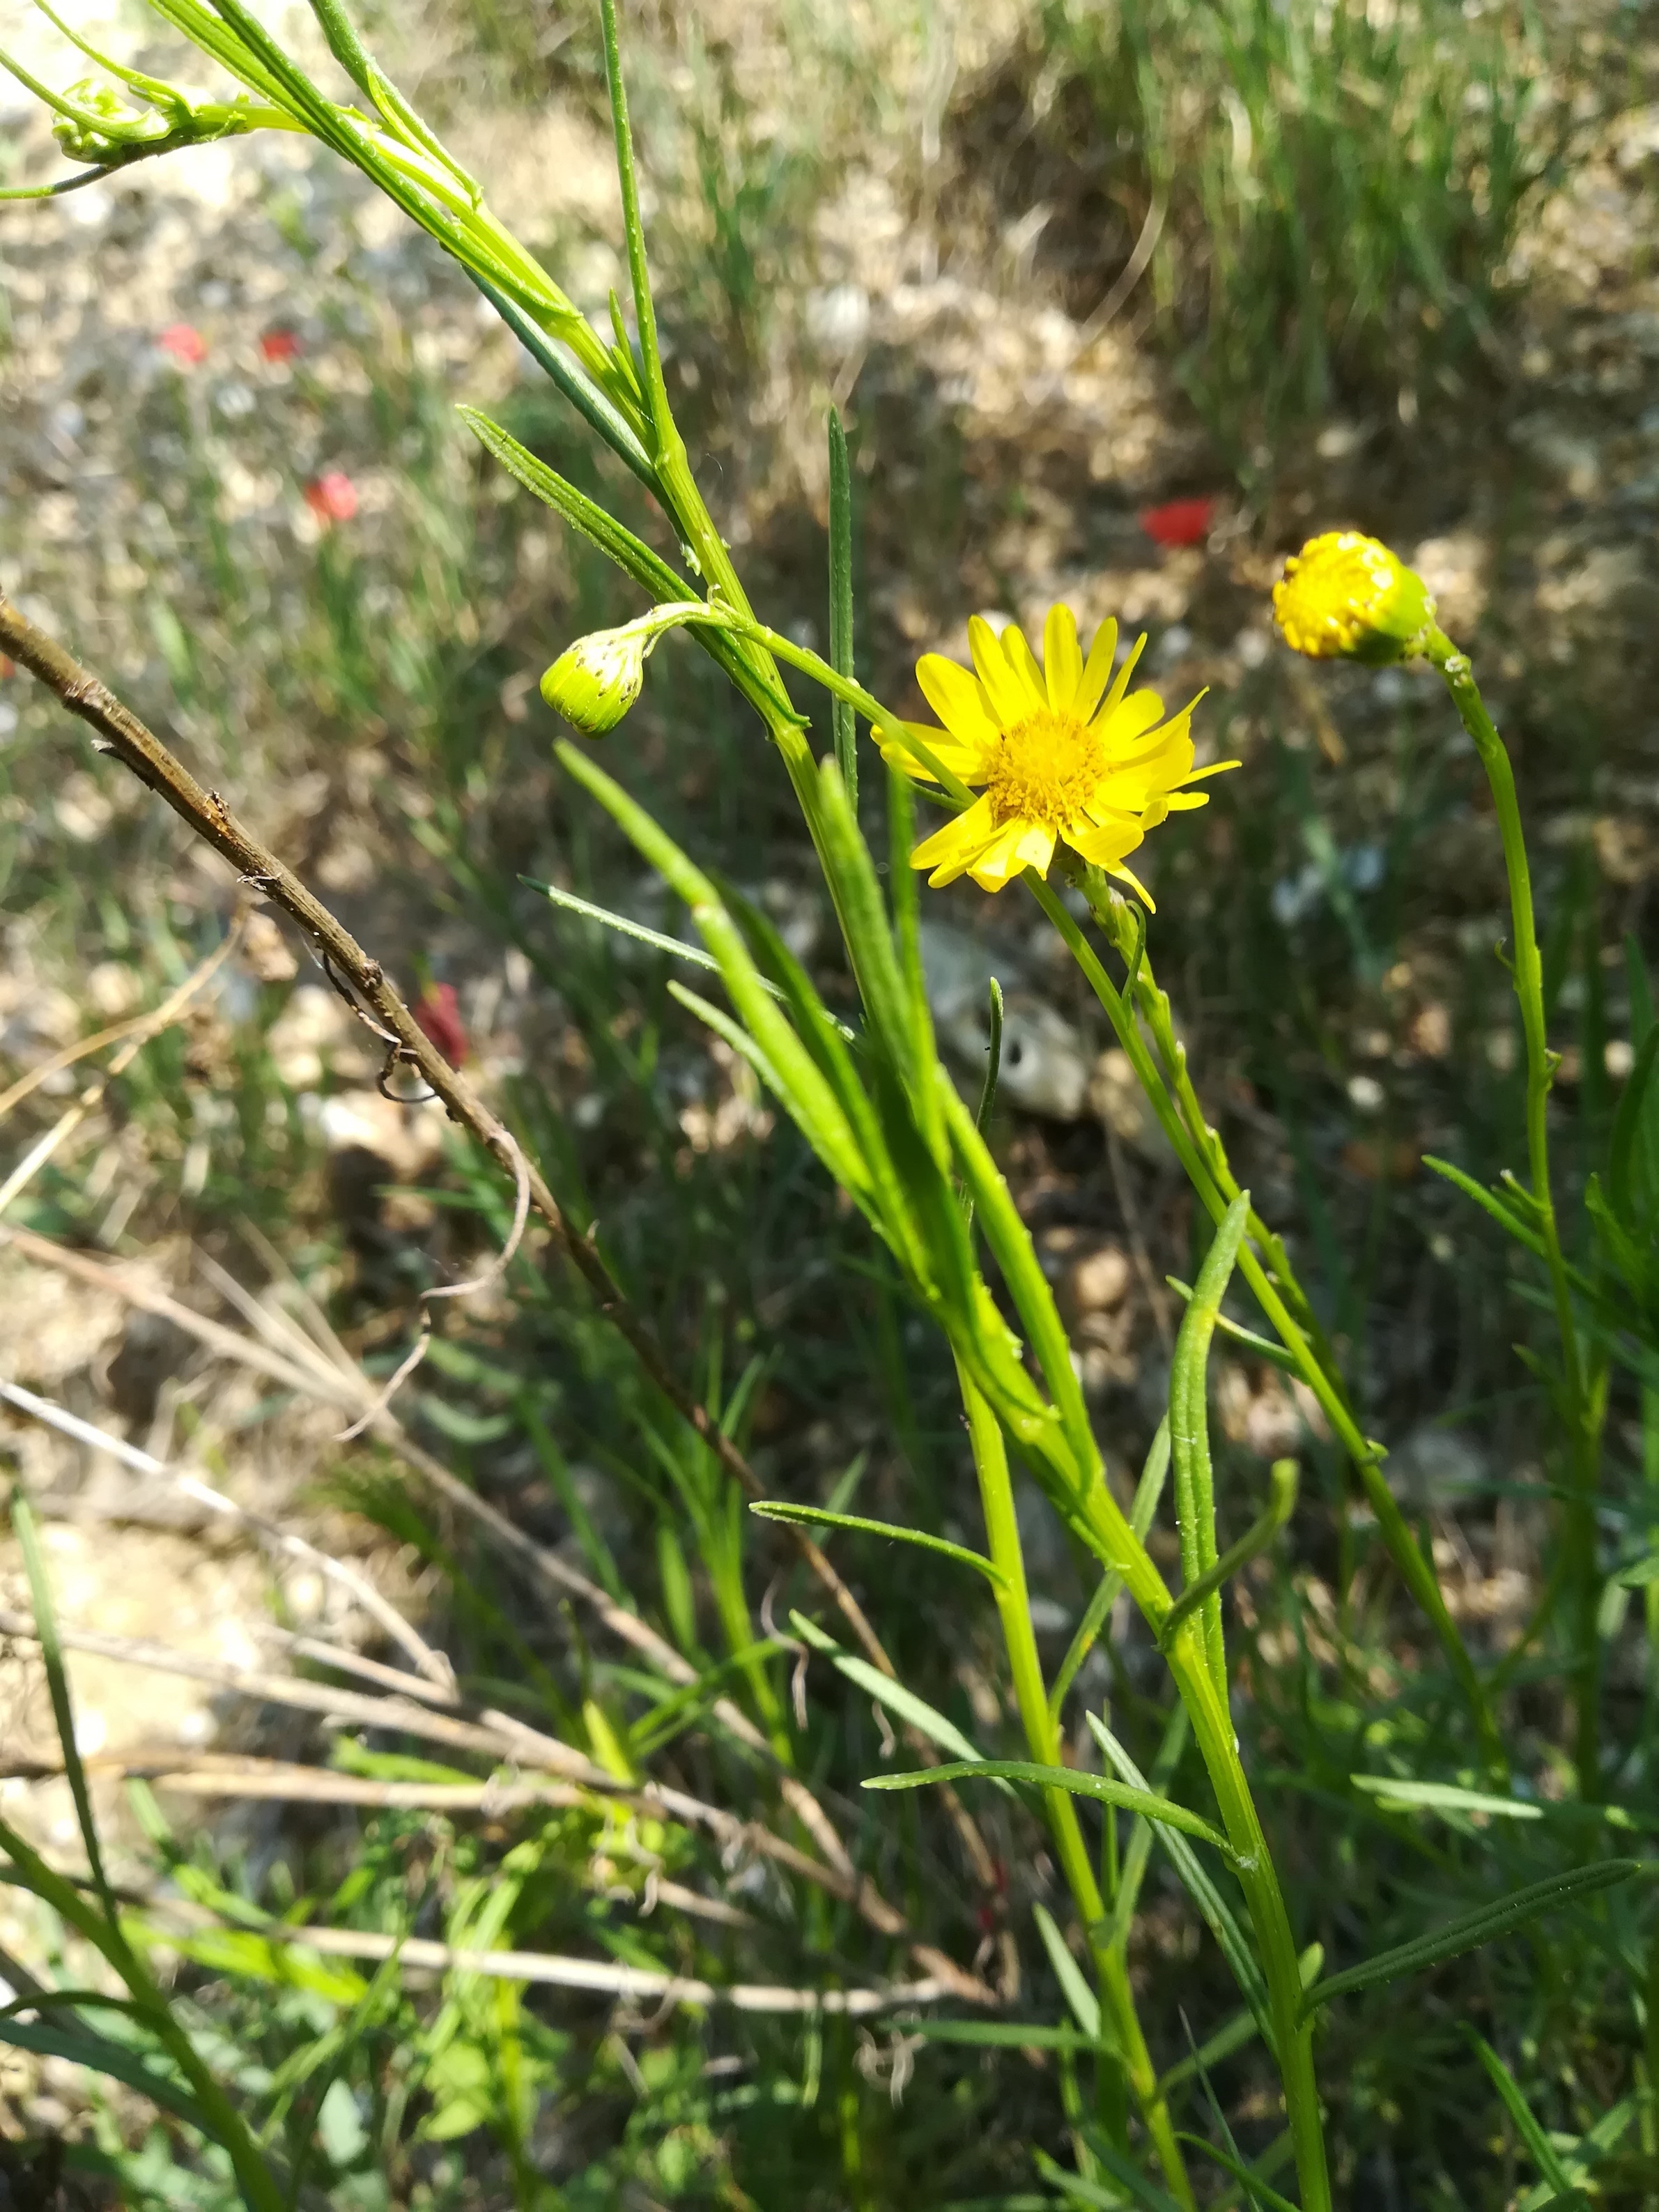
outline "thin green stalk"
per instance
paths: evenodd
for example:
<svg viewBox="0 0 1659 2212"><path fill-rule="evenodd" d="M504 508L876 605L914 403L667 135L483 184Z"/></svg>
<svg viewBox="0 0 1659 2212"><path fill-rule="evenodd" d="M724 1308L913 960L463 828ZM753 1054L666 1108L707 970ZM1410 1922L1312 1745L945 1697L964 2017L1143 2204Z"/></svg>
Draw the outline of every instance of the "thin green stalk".
<svg viewBox="0 0 1659 2212"><path fill-rule="evenodd" d="M1303 1994L1296 1946L1271 1853L1255 1810L1229 1711L1213 1680L1202 1622L1195 1614L1177 1626L1164 1655L1193 1728L1237 1862L1236 1870L1245 1893L1267 1993L1289 2126L1297 2162L1304 2212L1334 2212L1313 2055L1311 2020L1301 2018ZM1170 1609L1166 1597L1161 1617L1141 1607L1157 1634ZM1126 1577L1133 1595L1144 1575Z"/></svg>
<svg viewBox="0 0 1659 2212"><path fill-rule="evenodd" d="M1579 1348L1568 1270L1562 1250L1550 1182L1547 1106L1558 1060L1548 1048L1541 955L1536 939L1528 857L1511 764L1503 740L1484 705L1468 657L1436 628L1418 649L1439 671L1486 773L1497 813L1510 899L1513 939L1511 974L1523 1030L1527 1061L1525 1111L1530 1196L1551 1285L1562 1364L1564 1409L1569 1433L1570 1476L1565 1547L1572 1603L1575 1757L1580 1796L1594 1801L1601 1787L1599 1745L1600 1642L1597 1622L1601 1589L1596 1555L1595 1504L1599 1485L1599 1429Z"/></svg>
<svg viewBox="0 0 1659 2212"><path fill-rule="evenodd" d="M830 659L837 673L851 679L854 668L854 600L852 568L852 497L850 465L846 436L837 411L832 405L828 418L830 599ZM856 816L858 787L855 714L850 702L836 697L832 704L833 746L849 802Z"/></svg>
<svg viewBox="0 0 1659 2212"><path fill-rule="evenodd" d="M1327 1369L1278 1286L1248 1241L1239 1251L1240 1271L1358 1473L1381 1535L1411 1594L1430 1620L1471 1709L1488 1765L1501 1771L1507 1765L1505 1753L1474 1663L1444 1602L1431 1565L1413 1537L1381 1468L1379 1450L1363 1434L1342 1391ZM1206 1210L1218 1226L1230 1205L1169 1093L1138 1022L1073 916L1048 884L1028 872L1027 882L1034 897L1065 940L1103 1006L1162 1129Z"/></svg>
<svg viewBox="0 0 1659 2212"><path fill-rule="evenodd" d="M1023 1729L1033 1761L1048 1766L1060 1763L1060 1734L1049 1707L1030 1611L1005 1438L997 1417L960 1364L958 1377L981 1491L989 1555L1002 1577L996 1600ZM1183 2159L1139 2020L1122 1950L1105 1938L1106 1909L1072 1796L1061 1790L1045 1790L1045 1806L1057 1854L1088 1937L1100 1995L1128 2082L1170 2188L1183 2208L1195 2203Z"/></svg>
<svg viewBox="0 0 1659 2212"><path fill-rule="evenodd" d="M1161 1061L1178 1114L1226 1202L1232 1203L1241 1192L1218 1132L1208 1122L1189 1072L1184 1044L1176 1036L1170 998L1158 984L1146 947L1146 915L1112 891L1101 870L1090 868L1083 872L1080 884L1092 914L1125 962L1127 973L1122 995L1144 1020ZM1335 1358L1311 1304L1300 1285L1281 1239L1252 1207L1247 1231L1336 1387L1343 1387Z"/></svg>

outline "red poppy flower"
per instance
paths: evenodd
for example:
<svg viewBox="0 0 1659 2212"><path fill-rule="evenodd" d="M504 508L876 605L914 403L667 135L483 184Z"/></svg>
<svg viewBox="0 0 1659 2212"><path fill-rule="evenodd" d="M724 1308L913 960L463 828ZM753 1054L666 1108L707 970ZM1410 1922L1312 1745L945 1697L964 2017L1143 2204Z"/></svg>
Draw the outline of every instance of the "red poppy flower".
<svg viewBox="0 0 1659 2212"><path fill-rule="evenodd" d="M281 363L289 362L297 356L301 349L301 339L295 331L284 326L277 326L265 331L259 339L259 349L264 358L270 362Z"/></svg>
<svg viewBox="0 0 1659 2212"><path fill-rule="evenodd" d="M461 1018L454 986L446 981L430 985L411 1009L416 1021L430 1041L453 1066L459 1066L467 1058L470 1048L466 1031Z"/></svg>
<svg viewBox="0 0 1659 2212"><path fill-rule="evenodd" d="M1137 518L1142 528L1156 543L1167 548L1183 547L1201 544L1208 538L1218 503L1215 498L1206 496L1175 500L1141 512Z"/></svg>
<svg viewBox="0 0 1659 2212"><path fill-rule="evenodd" d="M308 507L324 523L347 522L355 518L358 510L358 495L351 479L341 471L330 471L305 486L303 495Z"/></svg>
<svg viewBox="0 0 1659 2212"><path fill-rule="evenodd" d="M194 326L184 322L170 324L158 334L156 343L159 348L171 356L181 367L194 368L205 359L208 349L205 340Z"/></svg>

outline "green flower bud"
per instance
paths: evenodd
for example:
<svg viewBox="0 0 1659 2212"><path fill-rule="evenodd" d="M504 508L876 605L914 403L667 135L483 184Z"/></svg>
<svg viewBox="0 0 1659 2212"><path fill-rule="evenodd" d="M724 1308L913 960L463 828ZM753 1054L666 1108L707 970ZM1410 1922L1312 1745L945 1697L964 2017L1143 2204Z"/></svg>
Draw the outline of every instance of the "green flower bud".
<svg viewBox="0 0 1659 2212"><path fill-rule="evenodd" d="M621 628L592 633L571 645L543 675L539 689L544 701L582 733L593 737L605 736L620 722L635 703L642 689L645 661L665 630L691 621L722 623L724 617L702 601L665 603Z"/></svg>

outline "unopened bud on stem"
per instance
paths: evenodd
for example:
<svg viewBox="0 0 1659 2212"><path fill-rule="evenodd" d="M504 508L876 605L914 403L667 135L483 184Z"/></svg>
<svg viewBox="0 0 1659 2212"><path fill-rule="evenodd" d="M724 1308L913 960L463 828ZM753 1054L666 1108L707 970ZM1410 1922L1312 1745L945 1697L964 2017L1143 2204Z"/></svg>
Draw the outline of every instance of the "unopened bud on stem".
<svg viewBox="0 0 1659 2212"><path fill-rule="evenodd" d="M1317 536L1286 562L1284 577L1273 589L1274 617L1285 641L1295 651L1314 658L1349 657L1376 665L1413 658L1435 633L1435 603L1422 579L1379 542L1354 531Z"/></svg>
<svg viewBox="0 0 1659 2212"><path fill-rule="evenodd" d="M544 674L539 687L544 700L578 730L592 738L605 735L621 721L635 702L642 688L645 661L664 631L692 621L722 623L722 614L702 601L666 602L623 626L590 634L570 646Z"/></svg>

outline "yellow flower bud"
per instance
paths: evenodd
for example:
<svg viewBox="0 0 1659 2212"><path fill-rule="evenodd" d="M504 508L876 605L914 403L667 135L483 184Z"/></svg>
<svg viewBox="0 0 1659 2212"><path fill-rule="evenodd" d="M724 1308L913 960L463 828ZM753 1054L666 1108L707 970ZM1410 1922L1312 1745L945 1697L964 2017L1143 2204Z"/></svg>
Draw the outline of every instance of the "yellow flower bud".
<svg viewBox="0 0 1659 2212"><path fill-rule="evenodd" d="M1313 658L1350 657L1376 665L1411 658L1435 625L1435 603L1422 580L1379 542L1354 531L1317 536L1286 562L1284 577L1273 588L1274 618L1287 643L1296 651Z"/></svg>
<svg viewBox="0 0 1659 2212"><path fill-rule="evenodd" d="M569 647L543 675L539 688L544 700L581 732L592 737L605 736L621 721L638 699L643 684L645 661L665 630L690 621L723 622L723 615L702 601L665 603L621 628L592 633Z"/></svg>

